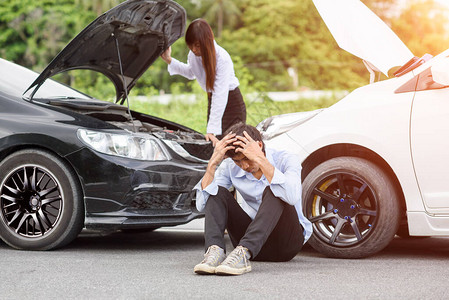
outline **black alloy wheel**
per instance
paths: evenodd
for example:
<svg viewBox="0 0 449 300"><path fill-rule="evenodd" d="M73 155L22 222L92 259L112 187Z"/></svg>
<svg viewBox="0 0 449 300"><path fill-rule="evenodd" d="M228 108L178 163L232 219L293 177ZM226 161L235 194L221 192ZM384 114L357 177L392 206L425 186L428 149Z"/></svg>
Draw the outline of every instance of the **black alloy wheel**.
<svg viewBox="0 0 449 300"><path fill-rule="evenodd" d="M1 207L3 216L8 226L18 234L22 236L30 238L42 236L49 233L56 225L60 218L63 207L62 188L54 175L49 170L33 165L25 165L17 168L7 175L5 181L2 185L1 194Z"/></svg>
<svg viewBox="0 0 449 300"><path fill-rule="evenodd" d="M4 159L0 164L0 236L8 244L15 248L34 250L47 250L63 246L75 238L82 228L84 219L84 210L79 185L73 172L60 158L46 151L29 149L17 152Z"/></svg>
<svg viewBox="0 0 449 300"><path fill-rule="evenodd" d="M357 258L369 256L381 250L389 243L396 233L399 223L399 205L396 192L388 177L378 166L364 159L352 157L339 157L324 162L309 173L303 184L303 196L305 215L313 224L313 234L309 242L314 248L329 257L350 258Z"/></svg>

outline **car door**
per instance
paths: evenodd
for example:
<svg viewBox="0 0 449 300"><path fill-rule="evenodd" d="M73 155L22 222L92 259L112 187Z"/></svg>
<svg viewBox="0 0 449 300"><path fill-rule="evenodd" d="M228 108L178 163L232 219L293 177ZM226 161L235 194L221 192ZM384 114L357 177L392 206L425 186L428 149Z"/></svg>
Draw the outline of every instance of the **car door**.
<svg viewBox="0 0 449 300"><path fill-rule="evenodd" d="M449 87L434 82L432 78L431 68L421 73L416 85L417 86L412 107L411 118L411 144L412 156L417 180L427 211L431 213L445 213L449 212L449 186L448 182L449 162Z"/></svg>

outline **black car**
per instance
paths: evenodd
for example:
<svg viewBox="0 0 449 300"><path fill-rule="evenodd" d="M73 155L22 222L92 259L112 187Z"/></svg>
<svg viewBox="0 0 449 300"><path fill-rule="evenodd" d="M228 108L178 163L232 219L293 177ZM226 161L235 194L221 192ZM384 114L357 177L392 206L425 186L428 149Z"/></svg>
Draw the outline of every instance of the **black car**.
<svg viewBox="0 0 449 300"><path fill-rule="evenodd" d="M83 228L103 230L134 229L150 229L181 224L202 216L195 208L193 187L202 177L212 150L210 143L206 142L202 134L184 126L152 116L129 110L124 103L130 90L138 79L166 48L184 34L186 15L184 9L172 1L129 0L98 17L66 46L40 75L0 58L0 237L10 246L20 249L45 250L63 246L73 240ZM116 103L97 100L50 79L54 75L71 69L89 69L103 73L114 83L117 94Z"/></svg>

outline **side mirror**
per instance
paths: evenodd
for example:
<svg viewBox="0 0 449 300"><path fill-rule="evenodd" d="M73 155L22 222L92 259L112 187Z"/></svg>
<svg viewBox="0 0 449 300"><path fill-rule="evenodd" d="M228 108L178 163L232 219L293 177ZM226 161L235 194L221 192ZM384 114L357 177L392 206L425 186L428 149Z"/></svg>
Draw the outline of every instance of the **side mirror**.
<svg viewBox="0 0 449 300"><path fill-rule="evenodd" d="M445 86L449 86L449 58L447 58L437 63L431 67L431 72L433 79L433 81L437 83Z"/></svg>

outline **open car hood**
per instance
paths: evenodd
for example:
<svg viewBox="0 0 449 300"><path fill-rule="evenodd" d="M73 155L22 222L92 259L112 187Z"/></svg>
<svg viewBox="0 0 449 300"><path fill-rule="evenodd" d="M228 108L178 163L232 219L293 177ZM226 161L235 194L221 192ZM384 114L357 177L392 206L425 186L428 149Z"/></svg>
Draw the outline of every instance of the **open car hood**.
<svg viewBox="0 0 449 300"><path fill-rule="evenodd" d="M359 0L312 0L321 16L340 48L345 50L369 63L387 76L390 69L394 67L402 66L415 57L413 54L389 27L376 15L370 10Z"/></svg>
<svg viewBox="0 0 449 300"><path fill-rule="evenodd" d="M46 79L62 72L74 69L87 69L100 72L107 76L114 84L116 89L116 102L122 101L138 79L159 56L184 33L186 21L186 14L184 9L178 4L170 0L128 0L103 14L96 19L83 30L57 55L31 85L25 93L33 88L30 99Z"/></svg>

